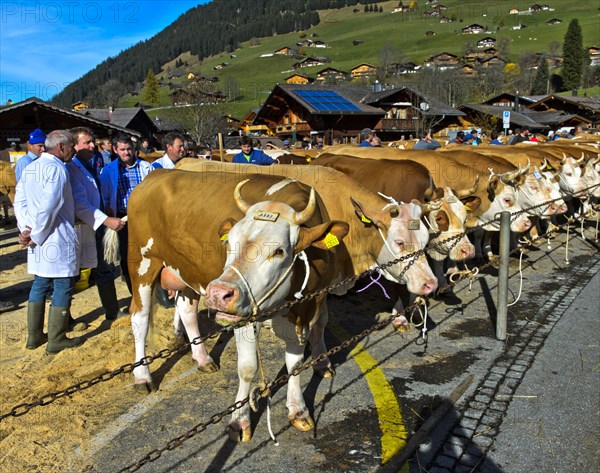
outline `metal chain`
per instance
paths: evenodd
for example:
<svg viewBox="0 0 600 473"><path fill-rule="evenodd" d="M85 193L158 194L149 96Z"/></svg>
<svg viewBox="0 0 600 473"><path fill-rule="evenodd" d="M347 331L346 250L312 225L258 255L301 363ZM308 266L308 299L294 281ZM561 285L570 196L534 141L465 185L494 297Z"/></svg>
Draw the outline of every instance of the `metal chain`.
<svg viewBox="0 0 600 473"><path fill-rule="evenodd" d="M218 423L227 415L242 407L249 402L249 397L230 405L222 411L215 414L207 421L196 425L183 434L170 440L162 447L151 451L139 460L121 469L119 473L136 471L146 464L155 461L167 450L172 450L191 438L205 430L209 425ZM295 376L344 349L374 332L380 330L390 324L397 317L397 313L388 317L346 340L315 358L306 361L300 364L289 373L281 376L265 386L256 390L262 398L267 392L272 392L273 388L286 384L291 377ZM404 310L405 317L420 305L422 301L417 301ZM488 262L477 268L480 272L488 267L493 266L493 262ZM453 287L464 279L460 279L446 287ZM512 250L510 254L521 251L521 246ZM425 304L430 296L424 296ZM557 227L562 228L569 223Z"/></svg>
<svg viewBox="0 0 600 473"><path fill-rule="evenodd" d="M131 373L137 366L149 365L157 359L167 359L187 349L193 345L198 345L207 340L217 338L223 333L246 324L263 320L280 311L290 309L296 305L326 294L337 288L356 282L360 278L374 274L379 271L387 269L397 264L409 260L398 277L399 280L418 259L421 255L425 255L430 245L428 244L425 248L371 268L359 274L344 279L339 282L305 295L302 299L295 299L261 313L244 321L209 333L177 346L171 349L163 349L156 354L147 356L134 363L127 363L112 371L103 373L89 380L83 381L68 387L63 390L47 394L29 403L22 403L15 406L8 412L0 415L0 422L10 417L19 417L28 413L33 409L39 406L44 406L64 397L87 389L99 383L108 381L121 374ZM450 249L457 245L461 238L500 219L499 216L483 224L478 225L444 240L435 243L434 246L454 242ZM564 198L564 196L511 214L511 219L534 208L544 206ZM574 193L571 197L578 195L598 186L594 185ZM453 287L449 284L446 288Z"/></svg>

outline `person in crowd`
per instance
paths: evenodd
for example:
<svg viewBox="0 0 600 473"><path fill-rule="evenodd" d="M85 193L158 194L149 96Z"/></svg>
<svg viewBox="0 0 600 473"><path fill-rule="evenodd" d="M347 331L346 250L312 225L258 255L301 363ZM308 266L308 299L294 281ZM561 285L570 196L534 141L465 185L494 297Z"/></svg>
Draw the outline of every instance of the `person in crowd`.
<svg viewBox="0 0 600 473"><path fill-rule="evenodd" d="M368 147L372 146L372 140L375 135L373 131L374 130L372 130L368 128L364 128L360 133L360 141L359 146L362 147Z"/></svg>
<svg viewBox="0 0 600 473"><path fill-rule="evenodd" d="M424 132L418 142L414 145L412 149L417 150L434 150L440 148L441 146L439 142L432 138L429 132Z"/></svg>
<svg viewBox="0 0 600 473"><path fill-rule="evenodd" d="M382 143L381 139L377 136L376 135L372 138L371 145L373 147L382 147Z"/></svg>
<svg viewBox="0 0 600 473"><path fill-rule="evenodd" d="M112 145L110 140L108 139L102 139L100 142L100 149L104 165L105 166L109 164L112 160Z"/></svg>
<svg viewBox="0 0 600 473"><path fill-rule="evenodd" d="M474 144L474 136L469 133L465 135L463 144L471 146Z"/></svg>
<svg viewBox="0 0 600 473"><path fill-rule="evenodd" d="M478 136L478 132L476 129L472 129L470 133L473 138L473 142L472 144L473 146L477 146L482 144L482 139Z"/></svg>
<svg viewBox="0 0 600 473"><path fill-rule="evenodd" d="M491 133L491 137L492 139L490 143L492 145L501 145L505 144L499 139L499 133L496 131L492 131Z"/></svg>
<svg viewBox="0 0 600 473"><path fill-rule="evenodd" d="M511 139L508 144L512 145L526 141L529 141L529 130L526 128L522 128L524 129L517 128L514 135Z"/></svg>
<svg viewBox="0 0 600 473"><path fill-rule="evenodd" d="M41 155L45 150L45 145L44 145L46 137L41 129L34 129L29 135L27 144L28 152L18 160L15 166L15 171L16 181L19 182L21 178L24 169L32 162L41 156Z"/></svg>
<svg viewBox="0 0 600 473"><path fill-rule="evenodd" d="M29 295L27 320L28 334L26 349L36 349L47 342L46 352L50 354L58 353L65 349L77 347L84 342L80 337L68 338L66 334L68 329L68 312L75 283L79 276L79 243L75 226L75 206L69 176L66 165L74 156L74 138L67 130L54 130L46 137L45 146L47 152L43 153L25 169L17 185L15 197L15 213L20 232L18 241L28 249L28 273L35 275ZM48 334L43 333L46 296L52 297L48 317Z"/></svg>
<svg viewBox="0 0 600 473"><path fill-rule="evenodd" d="M163 138L163 143L165 147L165 155L152 163L152 167L155 169L161 168L168 169L174 168L176 163L185 156L184 138L181 134L174 132L170 132Z"/></svg>
<svg viewBox="0 0 600 473"><path fill-rule="evenodd" d="M334 145L340 145L341 143L341 142L340 138L337 138L337 137L333 139L332 144L332 145L336 146Z"/></svg>
<svg viewBox="0 0 600 473"><path fill-rule="evenodd" d="M455 138L449 141L448 144L464 144L465 140L465 135L463 131L458 131Z"/></svg>
<svg viewBox="0 0 600 473"><path fill-rule="evenodd" d="M283 142L283 149L285 150L289 150L290 148L290 141L289 139L285 139Z"/></svg>
<svg viewBox="0 0 600 473"><path fill-rule="evenodd" d="M95 153L93 132L89 128L79 127L70 130L75 140L75 155L72 161L66 165L69 172L75 207L76 219L82 222L79 229L81 253L80 262L81 268L92 268L91 279L95 282L101 303L107 320L115 320L124 315L119 309L117 296L114 281L115 275L112 269L104 260L103 239L105 227L120 232L125 226L125 222L116 217L110 217L103 212L103 205L100 193L99 171L91 163Z"/></svg>
<svg viewBox="0 0 600 473"><path fill-rule="evenodd" d="M240 140L241 152L233 157L232 162L235 163L252 164L265 165L269 165L273 164L274 160L262 151L252 147L252 139L244 135Z"/></svg>
<svg viewBox="0 0 600 473"><path fill-rule="evenodd" d="M154 150L149 144L149 142L148 138L143 138L140 144L140 148L139 152L142 154L149 154L155 151Z"/></svg>
<svg viewBox="0 0 600 473"><path fill-rule="evenodd" d="M127 215L127 208L130 195L133 190L152 170L152 165L140 159L135 155L133 142L129 136L122 134L115 137L113 144L113 152L118 157L101 171L100 178L100 191L104 207L104 211L107 215L121 219ZM131 284L127 264L128 236L127 225L117 233L119 241L121 273L131 294Z"/></svg>

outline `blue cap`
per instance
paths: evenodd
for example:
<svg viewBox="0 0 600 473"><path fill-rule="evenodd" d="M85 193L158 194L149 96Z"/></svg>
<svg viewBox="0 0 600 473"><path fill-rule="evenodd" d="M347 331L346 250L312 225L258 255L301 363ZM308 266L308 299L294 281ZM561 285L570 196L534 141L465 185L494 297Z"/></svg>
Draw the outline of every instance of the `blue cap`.
<svg viewBox="0 0 600 473"><path fill-rule="evenodd" d="M473 134L472 136L469 132L469 134L466 134L464 138L465 141L467 141L471 139L474 139Z"/></svg>
<svg viewBox="0 0 600 473"><path fill-rule="evenodd" d="M44 143L46 139L45 135L41 129L36 129L30 133L29 136L28 142L31 144L35 144Z"/></svg>

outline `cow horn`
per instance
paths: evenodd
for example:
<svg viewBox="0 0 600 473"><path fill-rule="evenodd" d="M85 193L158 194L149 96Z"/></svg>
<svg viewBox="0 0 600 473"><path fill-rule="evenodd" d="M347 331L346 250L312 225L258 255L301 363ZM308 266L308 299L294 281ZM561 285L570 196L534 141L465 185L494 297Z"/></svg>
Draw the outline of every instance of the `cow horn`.
<svg viewBox="0 0 600 473"><path fill-rule="evenodd" d="M479 183L479 175L475 176L475 181L473 187L470 189L463 189L456 191L457 197L462 198L467 197L474 194L477 190Z"/></svg>
<svg viewBox="0 0 600 473"><path fill-rule="evenodd" d="M505 183L509 183L515 179L520 174L521 170L520 164L518 169L514 171L509 171L504 173L500 175L501 180Z"/></svg>
<svg viewBox="0 0 600 473"><path fill-rule="evenodd" d="M240 211L245 215L251 206L250 204L245 201L241 195L241 189L244 184L250 180L246 178L246 180L239 182L234 191L234 199Z"/></svg>
<svg viewBox="0 0 600 473"><path fill-rule="evenodd" d="M427 213L433 211L438 210L442 207L443 203L442 200L436 200L431 202L423 203L419 203L420 208L421 206L422 213Z"/></svg>
<svg viewBox="0 0 600 473"><path fill-rule="evenodd" d="M293 220L297 225L301 225L305 223L313 216L316 206L316 196L314 188L311 188L309 199L308 203L304 210L295 213Z"/></svg>
<svg viewBox="0 0 600 473"><path fill-rule="evenodd" d="M531 164L529 159L528 157L528 161L526 166L521 170L520 164L519 167L520 171L518 174L518 175L522 175L527 173L530 168Z"/></svg>
<svg viewBox="0 0 600 473"><path fill-rule="evenodd" d="M583 152L582 151L582 155L580 159L576 160L576 164L579 165L582 163L585 158L585 156Z"/></svg>
<svg viewBox="0 0 600 473"><path fill-rule="evenodd" d="M561 164L564 165L566 164L567 157L565 153L563 153L563 159L561 160Z"/></svg>

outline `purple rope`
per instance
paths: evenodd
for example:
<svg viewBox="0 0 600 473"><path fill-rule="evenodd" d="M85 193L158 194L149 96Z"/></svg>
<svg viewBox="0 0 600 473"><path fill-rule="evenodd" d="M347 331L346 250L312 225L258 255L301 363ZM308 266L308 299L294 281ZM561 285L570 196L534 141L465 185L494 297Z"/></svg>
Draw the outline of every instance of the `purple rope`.
<svg viewBox="0 0 600 473"><path fill-rule="evenodd" d="M379 281L382 275L381 271L377 270L377 278L373 278L373 274L370 274L371 282L368 284L363 288L355 291L359 293L364 291L370 287L371 285L375 284L380 287L383 292L385 297L389 300L390 298L382 284Z"/></svg>

